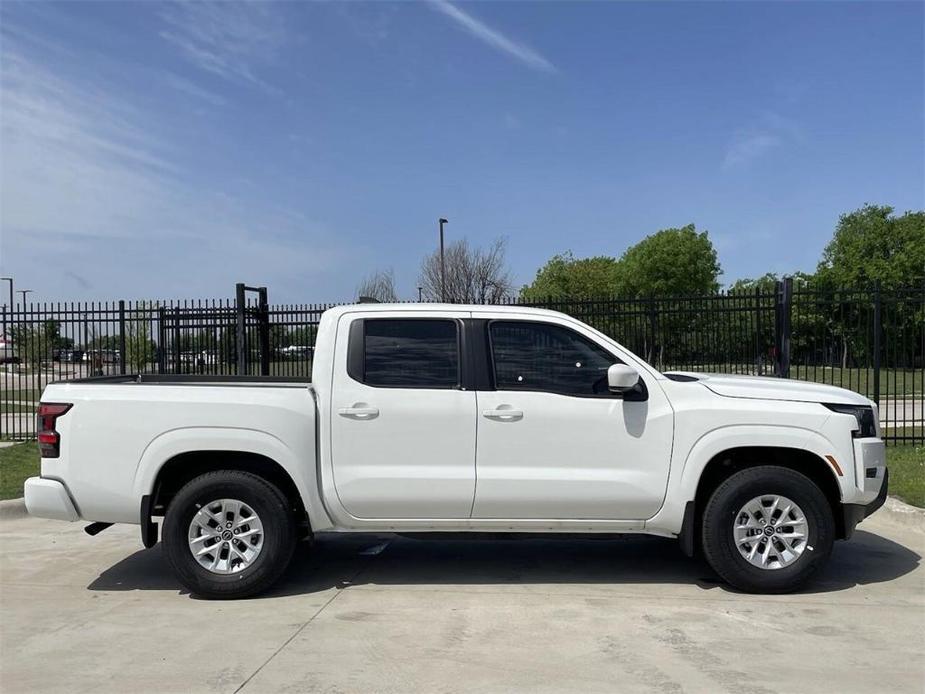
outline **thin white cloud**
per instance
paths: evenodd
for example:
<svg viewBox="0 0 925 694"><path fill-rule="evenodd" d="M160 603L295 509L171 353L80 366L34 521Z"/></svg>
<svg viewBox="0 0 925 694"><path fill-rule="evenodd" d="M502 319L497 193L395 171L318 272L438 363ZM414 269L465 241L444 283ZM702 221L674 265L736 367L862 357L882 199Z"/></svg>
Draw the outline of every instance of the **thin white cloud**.
<svg viewBox="0 0 925 694"><path fill-rule="evenodd" d="M460 27L471 35L495 49L510 56L529 67L542 72L554 73L558 71L552 63L538 52L526 45L513 40L462 10L447 0L429 0L432 7L451 19Z"/></svg>
<svg viewBox="0 0 925 694"><path fill-rule="evenodd" d="M788 143L792 143L802 139L802 132L798 125L793 121L773 112L765 112L750 126L738 129L733 135L726 148L722 166L726 169L744 166L772 151Z"/></svg>
<svg viewBox="0 0 925 694"><path fill-rule="evenodd" d="M778 136L769 132L755 131L750 132L742 131L735 134L726 151L723 163L724 169L743 165L759 157L782 144L782 139Z"/></svg>
<svg viewBox="0 0 925 694"><path fill-rule="evenodd" d="M131 107L90 84L76 86L12 48L8 39L2 52L3 68L0 77L0 135L3 153L0 162L0 223L7 234L16 230L84 234L90 236L125 236L132 213L143 215L170 201L164 196L176 171L164 146L147 127L139 127L139 114Z"/></svg>
<svg viewBox="0 0 925 694"><path fill-rule="evenodd" d="M177 91L208 103L215 106L222 106L226 104L226 99L220 95L204 88L189 80L170 72L165 72L162 76L165 83L169 86Z"/></svg>
<svg viewBox="0 0 925 694"><path fill-rule="evenodd" d="M0 268L39 290L42 299L174 296L204 296L227 293L234 282L247 278L272 278L277 296L300 297L311 284L319 294L326 279L341 272L347 256L333 236L292 209L277 207L257 195L239 196L198 179L185 163L184 150L169 138L170 130L160 128L157 114L130 101L118 88L91 75L62 74L42 62L41 54L27 52L21 42L5 35L0 56Z"/></svg>
<svg viewBox="0 0 925 694"><path fill-rule="evenodd" d="M265 87L270 86L258 76L259 69L273 61L286 38L284 18L278 13L276 4L267 2L220 2L198 1L168 5L159 15L167 27L159 33L161 37L176 48L183 57L202 70L232 81L245 81Z"/></svg>

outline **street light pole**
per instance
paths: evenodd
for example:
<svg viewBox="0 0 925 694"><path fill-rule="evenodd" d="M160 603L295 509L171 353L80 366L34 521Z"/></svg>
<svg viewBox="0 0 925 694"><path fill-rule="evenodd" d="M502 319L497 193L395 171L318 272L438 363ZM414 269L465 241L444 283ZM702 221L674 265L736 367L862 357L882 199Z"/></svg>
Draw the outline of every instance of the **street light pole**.
<svg viewBox="0 0 925 694"><path fill-rule="evenodd" d="M35 291L30 289L26 289L24 290L17 290L17 294L18 293L22 295L22 302L23 310L25 310L26 299L26 295L29 293L33 293Z"/></svg>
<svg viewBox="0 0 925 694"><path fill-rule="evenodd" d="M447 219L441 218L438 221L439 225L440 245L441 286L441 300L444 304L446 301L445 261L444 252L444 225L448 223Z"/></svg>
<svg viewBox="0 0 925 694"><path fill-rule="evenodd" d="M419 303L423 301L422 296L422 289L424 288L419 286L417 289L418 289L419 299Z"/></svg>

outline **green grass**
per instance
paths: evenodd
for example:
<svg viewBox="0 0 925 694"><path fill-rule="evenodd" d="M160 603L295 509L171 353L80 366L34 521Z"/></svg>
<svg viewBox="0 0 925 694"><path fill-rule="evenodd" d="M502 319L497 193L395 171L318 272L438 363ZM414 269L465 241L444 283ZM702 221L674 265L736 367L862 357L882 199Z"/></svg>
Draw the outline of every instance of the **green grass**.
<svg viewBox="0 0 925 694"><path fill-rule="evenodd" d="M925 507L925 447L909 445L887 446L887 463L890 475L889 486L890 494L897 497L910 504L921 507Z"/></svg>
<svg viewBox="0 0 925 694"><path fill-rule="evenodd" d="M18 403L9 403L0 401L0 415L8 413L15 413L36 414L37 404L24 403L26 404Z"/></svg>
<svg viewBox="0 0 925 694"><path fill-rule="evenodd" d="M41 394L41 390L33 389L18 389L14 390L6 390L0 391L0 399L10 401L15 401L38 402Z"/></svg>
<svg viewBox="0 0 925 694"><path fill-rule="evenodd" d="M850 389L872 397L874 373L872 369L843 369L835 367L811 367L792 365L790 374L792 378L834 385ZM881 399L886 398L890 399L923 394L923 371L910 369L885 369L881 369L879 388Z"/></svg>
<svg viewBox="0 0 925 694"><path fill-rule="evenodd" d="M40 471L40 458L37 442L31 441L0 449L0 500L19 498L23 496L23 485L26 478L39 475Z"/></svg>

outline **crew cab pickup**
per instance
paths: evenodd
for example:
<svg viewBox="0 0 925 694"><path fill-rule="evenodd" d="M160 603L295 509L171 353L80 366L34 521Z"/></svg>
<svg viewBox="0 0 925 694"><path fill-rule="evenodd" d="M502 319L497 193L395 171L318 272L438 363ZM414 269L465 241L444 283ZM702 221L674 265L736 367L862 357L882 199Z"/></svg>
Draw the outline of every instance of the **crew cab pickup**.
<svg viewBox="0 0 925 694"><path fill-rule="evenodd" d="M145 547L160 541L179 581L197 595L228 598L251 595L269 588L286 569L299 539L328 532L461 533L645 533L678 538L686 554L700 553L724 580L743 591L780 592L795 589L823 567L836 539L849 539L857 523L884 503L888 474L875 404L852 391L793 379L660 372L600 331L561 313L523 307L360 304L330 309L320 318L311 380L235 377L128 376L53 383L44 390L39 412L41 475L25 482L25 502L31 515L68 521L88 520L91 535L113 523L139 524Z"/></svg>

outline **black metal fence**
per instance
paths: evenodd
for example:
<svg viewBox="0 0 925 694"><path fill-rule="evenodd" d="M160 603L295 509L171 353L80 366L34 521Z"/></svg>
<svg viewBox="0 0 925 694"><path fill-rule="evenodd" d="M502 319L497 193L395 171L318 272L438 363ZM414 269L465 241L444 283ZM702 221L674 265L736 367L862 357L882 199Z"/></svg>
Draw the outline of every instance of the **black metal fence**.
<svg viewBox="0 0 925 694"><path fill-rule="evenodd" d="M643 299L551 299L527 302L515 298L505 302L547 308L570 314L609 335L659 369L791 377L853 389L878 402L887 442L925 443L925 285L906 289L809 290L786 280L770 289L702 296ZM0 363L0 438L34 437L34 410L43 386L52 381L90 376L132 373L243 374L309 377L319 316L332 304L269 305L265 288L238 287L234 300L34 303L3 312Z"/></svg>

